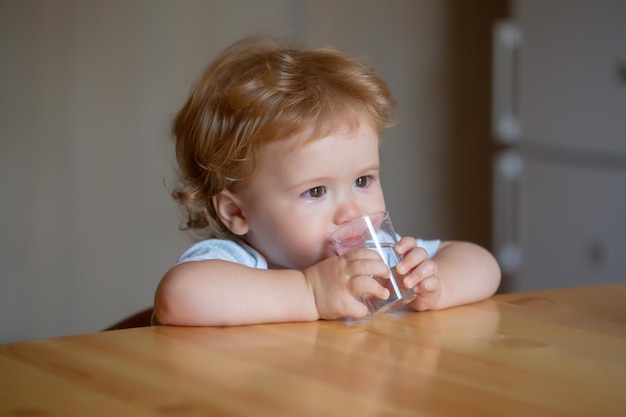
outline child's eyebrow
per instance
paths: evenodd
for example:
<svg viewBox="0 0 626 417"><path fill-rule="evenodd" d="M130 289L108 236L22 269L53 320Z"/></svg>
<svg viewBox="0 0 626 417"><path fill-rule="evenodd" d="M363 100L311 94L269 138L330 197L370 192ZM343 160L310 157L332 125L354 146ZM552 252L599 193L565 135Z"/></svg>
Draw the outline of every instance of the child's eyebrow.
<svg viewBox="0 0 626 417"><path fill-rule="evenodd" d="M372 164L372 165L363 169L362 172L376 171L380 171L380 163L375 163L377 164Z"/></svg>
<svg viewBox="0 0 626 417"><path fill-rule="evenodd" d="M381 170L380 165L380 163L376 163L369 166L365 167L358 171L355 178L357 178L363 175L373 171L377 171L377 172Z"/></svg>
<svg viewBox="0 0 626 417"><path fill-rule="evenodd" d="M331 181L331 177L312 177L314 178L303 179L296 182L287 186L287 190L291 191L295 191L305 189L307 189L327 184Z"/></svg>

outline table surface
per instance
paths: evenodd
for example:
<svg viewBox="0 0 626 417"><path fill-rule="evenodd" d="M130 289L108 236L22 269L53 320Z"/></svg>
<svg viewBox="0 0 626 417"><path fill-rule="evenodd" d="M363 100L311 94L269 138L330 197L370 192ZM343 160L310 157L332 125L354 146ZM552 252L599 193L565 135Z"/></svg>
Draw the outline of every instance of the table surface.
<svg viewBox="0 0 626 417"><path fill-rule="evenodd" d="M147 327L0 345L0 415L147 416L461 416L626 416L626 283L500 295L480 303L434 312L401 311L363 321L326 321L215 328Z"/></svg>

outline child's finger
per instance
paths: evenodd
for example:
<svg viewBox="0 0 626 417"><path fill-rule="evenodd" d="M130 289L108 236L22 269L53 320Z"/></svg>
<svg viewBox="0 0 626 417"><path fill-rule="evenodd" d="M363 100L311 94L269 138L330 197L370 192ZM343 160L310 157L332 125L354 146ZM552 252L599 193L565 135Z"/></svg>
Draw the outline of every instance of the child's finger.
<svg viewBox="0 0 626 417"><path fill-rule="evenodd" d="M428 259L419 264L415 269L416 274L423 279L437 275L438 270L438 266L436 262L432 260Z"/></svg>
<svg viewBox="0 0 626 417"><path fill-rule="evenodd" d="M359 298L364 295L370 295L383 300L388 298L390 294L388 289L384 288L377 280L372 277L366 276L358 276L351 279L349 285L349 291L355 298Z"/></svg>
<svg viewBox="0 0 626 417"><path fill-rule="evenodd" d="M396 267L396 270L402 275L406 274L414 268L422 263L428 259L428 255L425 249L419 247L415 247L404 254L404 258L400 261Z"/></svg>
<svg viewBox="0 0 626 417"><path fill-rule="evenodd" d="M415 238L408 236L406 236L401 238L399 242L395 245L395 248L396 252L402 255L409 251L417 246L417 242Z"/></svg>
<svg viewBox="0 0 626 417"><path fill-rule="evenodd" d="M437 263L429 259L427 259L421 263L416 267L408 274L404 278L404 283L407 288L410 288L415 286L426 278L437 275L438 269ZM397 269L398 272L402 274L401 270Z"/></svg>
<svg viewBox="0 0 626 417"><path fill-rule="evenodd" d="M419 282L417 290L421 296L426 297L430 297L436 294L439 289L440 283L439 279L435 276L430 276Z"/></svg>

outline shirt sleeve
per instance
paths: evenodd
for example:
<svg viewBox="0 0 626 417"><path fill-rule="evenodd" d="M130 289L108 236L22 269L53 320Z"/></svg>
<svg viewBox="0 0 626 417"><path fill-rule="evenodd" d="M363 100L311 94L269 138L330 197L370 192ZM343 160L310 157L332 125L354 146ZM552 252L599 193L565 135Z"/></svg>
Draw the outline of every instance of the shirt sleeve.
<svg viewBox="0 0 626 417"><path fill-rule="evenodd" d="M429 240L417 239L417 246L422 248L425 249L427 253L429 258L430 258L434 257L438 250L441 242L441 240Z"/></svg>
<svg viewBox="0 0 626 417"><path fill-rule="evenodd" d="M255 268L267 269L267 262L263 256L251 247L245 244L233 240L221 239L208 239L196 243L183 253L177 263L208 260L223 260Z"/></svg>

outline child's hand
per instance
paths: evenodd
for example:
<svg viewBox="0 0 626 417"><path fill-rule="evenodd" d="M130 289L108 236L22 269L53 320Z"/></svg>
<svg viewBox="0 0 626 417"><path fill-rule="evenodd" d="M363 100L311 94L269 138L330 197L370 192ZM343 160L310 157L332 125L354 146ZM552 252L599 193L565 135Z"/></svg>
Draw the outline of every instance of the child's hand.
<svg viewBox="0 0 626 417"><path fill-rule="evenodd" d="M336 319L342 317L363 318L369 313L367 307L358 300L364 295L371 295L378 298L385 299L389 297L389 291L378 283L372 276L389 276L389 270L378 253L369 249L354 249L343 255L329 258L304 270L305 277L314 297L317 310L320 318L325 319Z"/></svg>
<svg viewBox="0 0 626 417"><path fill-rule="evenodd" d="M427 252L422 248L417 247L417 243L415 239L407 236L402 238L395 247L396 252L404 256L404 258L396 267L397 272L402 275L406 275L404 278L404 283L407 288L415 287L417 294L416 299L409 304L414 310L421 311L432 309L436 306L441 297L441 283L437 275L438 267L436 262L428 258Z"/></svg>

